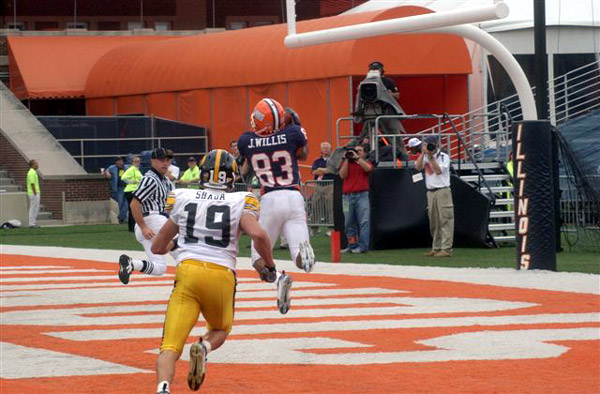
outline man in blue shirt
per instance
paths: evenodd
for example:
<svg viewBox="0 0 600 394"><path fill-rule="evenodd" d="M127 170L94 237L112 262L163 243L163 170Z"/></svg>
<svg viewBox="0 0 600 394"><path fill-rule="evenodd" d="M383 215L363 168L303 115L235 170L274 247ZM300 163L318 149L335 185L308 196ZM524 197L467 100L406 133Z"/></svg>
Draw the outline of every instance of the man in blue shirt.
<svg viewBox="0 0 600 394"><path fill-rule="evenodd" d="M331 144L328 142L322 142L320 145L321 153L319 157L312 163L311 171L314 176L314 180L334 180L334 174L327 169L327 164L329 159L331 155Z"/></svg>
<svg viewBox="0 0 600 394"><path fill-rule="evenodd" d="M333 183L335 176L327 167L331 154L331 144L328 142L322 142L320 145L321 152L320 157L315 160L312 165L311 170L315 180L313 192L311 200L311 214L313 223L333 223ZM311 235L318 231L318 227L311 227Z"/></svg>
<svg viewBox="0 0 600 394"><path fill-rule="evenodd" d="M122 157L116 157L113 165L109 166L104 172L105 176L110 180L110 197L117 202L119 209L118 219L120 224L124 223L127 219L128 215L128 203L124 195L125 182L120 179L129 166L124 164L124 161Z"/></svg>

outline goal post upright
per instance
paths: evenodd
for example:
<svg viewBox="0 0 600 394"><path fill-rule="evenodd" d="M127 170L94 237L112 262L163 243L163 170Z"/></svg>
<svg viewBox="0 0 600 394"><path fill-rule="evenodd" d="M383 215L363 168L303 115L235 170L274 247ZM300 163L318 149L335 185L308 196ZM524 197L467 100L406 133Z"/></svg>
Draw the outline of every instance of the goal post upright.
<svg viewBox="0 0 600 394"><path fill-rule="evenodd" d="M552 159L550 126L547 120L538 121L535 99L528 80L523 70L509 50L490 34L470 24L490 20L506 18L509 12L508 6L500 0L491 5L407 17L302 33L297 33L296 27L295 0L286 0L288 33L283 43L289 48L294 48L363 38L389 34L437 33L454 34L478 43L500 62L515 86L522 110L523 121L515 123L513 130L513 156L515 160L515 170L522 169L520 175L525 177L514 182L515 210L515 227L517 242L517 269L541 269L556 270L556 239L554 211L554 195L547 190L553 190L553 182L552 171L548 172L548 168L552 168ZM547 205L549 210L545 212Z"/></svg>

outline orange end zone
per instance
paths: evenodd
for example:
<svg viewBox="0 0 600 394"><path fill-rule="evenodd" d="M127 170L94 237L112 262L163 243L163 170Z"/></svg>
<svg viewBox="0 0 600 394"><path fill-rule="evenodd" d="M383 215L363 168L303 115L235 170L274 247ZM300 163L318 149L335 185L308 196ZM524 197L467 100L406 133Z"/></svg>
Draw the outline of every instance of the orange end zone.
<svg viewBox="0 0 600 394"><path fill-rule="evenodd" d="M292 307L286 316L276 311L274 288L259 282L252 270L239 271L235 326L225 346L210 354L207 375L202 391L216 393L338 393L438 392L443 393L517 392L528 393L597 393L600 387L600 300L599 295L395 277L318 274L295 272ZM0 384L1 393L42 393L152 392L156 386L154 368L166 302L172 286L172 266L167 277L133 276L129 286L118 283L116 263L10 255L1 256L1 307L2 377ZM179 361L172 392L188 392L186 381L187 361ZM202 333L202 321L192 335Z"/></svg>

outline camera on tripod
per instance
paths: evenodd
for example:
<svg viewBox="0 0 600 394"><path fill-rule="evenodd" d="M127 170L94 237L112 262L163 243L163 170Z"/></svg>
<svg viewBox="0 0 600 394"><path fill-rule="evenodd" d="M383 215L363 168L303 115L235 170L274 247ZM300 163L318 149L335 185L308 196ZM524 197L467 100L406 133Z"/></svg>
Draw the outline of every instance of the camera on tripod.
<svg viewBox="0 0 600 394"><path fill-rule="evenodd" d="M378 116L385 115L402 115L404 112L384 82L382 66L380 63L380 67L370 68L365 78L359 84L356 98L355 109L353 113L355 122L374 121Z"/></svg>
<svg viewBox="0 0 600 394"><path fill-rule="evenodd" d="M370 70L367 75L365 79L359 84L359 95L363 105L371 105L381 100L381 96L386 89L381 79L381 74L379 70Z"/></svg>

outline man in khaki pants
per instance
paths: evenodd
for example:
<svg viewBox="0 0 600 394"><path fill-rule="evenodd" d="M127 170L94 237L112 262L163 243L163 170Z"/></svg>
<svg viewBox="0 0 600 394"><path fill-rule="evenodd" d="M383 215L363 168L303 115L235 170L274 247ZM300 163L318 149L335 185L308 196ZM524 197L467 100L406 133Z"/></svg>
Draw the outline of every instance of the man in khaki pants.
<svg viewBox="0 0 600 394"><path fill-rule="evenodd" d="M424 170L427 192L428 214L430 225L430 231L433 239L432 250L424 254L425 256L442 257L451 257L452 253L454 226L454 209L450 184L450 159L448 155L440 150L438 140L434 134L426 137L423 146L423 150L416 162L415 166L418 171Z"/></svg>

